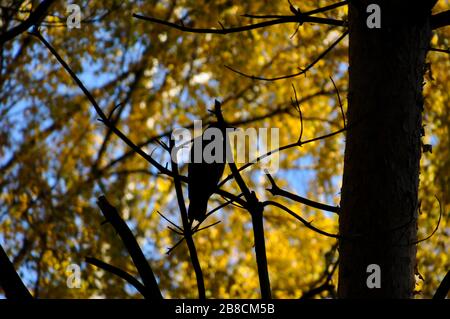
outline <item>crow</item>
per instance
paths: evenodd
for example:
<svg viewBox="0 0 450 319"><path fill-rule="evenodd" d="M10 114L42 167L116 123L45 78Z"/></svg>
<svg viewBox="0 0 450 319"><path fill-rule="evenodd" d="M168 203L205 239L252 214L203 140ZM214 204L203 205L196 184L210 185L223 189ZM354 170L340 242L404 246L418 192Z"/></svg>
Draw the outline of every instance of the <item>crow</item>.
<svg viewBox="0 0 450 319"><path fill-rule="evenodd" d="M201 222L205 219L207 211L208 200L216 190L224 170L226 161L226 129L220 127L219 123L213 122L204 131L201 136L194 139L190 154L190 161L188 165L188 195L189 199L188 218L191 223L195 220Z"/></svg>

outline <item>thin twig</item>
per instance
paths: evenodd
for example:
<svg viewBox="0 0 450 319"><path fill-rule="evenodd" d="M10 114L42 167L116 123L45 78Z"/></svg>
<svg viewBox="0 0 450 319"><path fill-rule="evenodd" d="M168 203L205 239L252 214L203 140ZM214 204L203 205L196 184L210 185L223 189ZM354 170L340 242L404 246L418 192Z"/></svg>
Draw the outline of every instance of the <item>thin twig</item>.
<svg viewBox="0 0 450 319"><path fill-rule="evenodd" d="M300 104L298 99L296 90L294 84L292 84L292 86L294 93L295 99L295 103L291 98L291 102L293 106L297 111L299 113L300 127L300 132L298 142L301 143L302 138L304 129L303 122L303 115L302 113Z"/></svg>
<svg viewBox="0 0 450 319"><path fill-rule="evenodd" d="M293 78L307 73L311 69L331 51L338 44L348 35L348 30L347 30L336 40L325 50L314 60L305 68L296 73L275 77L269 78L267 77L250 75L243 72L235 69L227 65L223 65L225 67L233 72L238 74L244 77L249 78L253 80L257 80L271 82L286 79Z"/></svg>
<svg viewBox="0 0 450 319"><path fill-rule="evenodd" d="M266 158L276 153L284 151L295 147L299 147L304 145L331 137L342 133L348 130L348 128L344 128L334 132L304 141L300 143L298 141L290 144L285 145L276 149L270 151L257 157L256 159L251 162L249 162L238 168L239 172L248 168L252 166ZM231 173L224 179L219 183L219 187L221 186L234 177Z"/></svg>
<svg viewBox="0 0 450 319"><path fill-rule="evenodd" d="M183 232L181 232L174 228L170 226L167 226L168 229L175 233L179 235L184 235Z"/></svg>
<svg viewBox="0 0 450 319"><path fill-rule="evenodd" d="M216 225L222 222L220 221L216 221L218 222L215 222L207 226L193 230L193 232L194 234L206 229L207 229Z"/></svg>
<svg viewBox="0 0 450 319"><path fill-rule="evenodd" d="M170 255L171 252L182 243L185 239L184 235L175 245L170 248L168 248L166 254L169 255Z"/></svg>
<svg viewBox="0 0 450 319"><path fill-rule="evenodd" d="M308 228L320 234L328 237L342 239L343 237L337 234L332 234L322 230L312 225L311 222L306 221L306 220L285 206L277 202L268 200L262 203L265 206L272 206L277 207L283 210L298 220L304 225Z"/></svg>
<svg viewBox="0 0 450 319"><path fill-rule="evenodd" d="M438 231L440 224L443 212L443 210L441 202L437 196L435 196L435 197L439 204L439 216L437 224L435 228L431 234L426 237L422 239L420 239L411 243L408 243L408 245L415 245L428 240Z"/></svg>
<svg viewBox="0 0 450 319"><path fill-rule="evenodd" d="M321 13L326 13L324 12L330 11L334 9L348 4L348 1L343 1L338 3L330 5L320 8L305 12L302 13L302 16L308 16ZM259 19L275 19L282 18L286 17L286 15L266 14L268 15L256 14L243 14L242 17L252 18Z"/></svg>
<svg viewBox="0 0 450 319"><path fill-rule="evenodd" d="M330 75L330 80L331 80L336 92L337 97L339 105L340 108L343 121L343 127L346 128L346 120L344 111L342 102L339 91L332 77Z"/></svg>
<svg viewBox="0 0 450 319"><path fill-rule="evenodd" d="M183 232L183 229L167 218L162 214L158 211L156 212L165 220L175 227L180 231Z"/></svg>

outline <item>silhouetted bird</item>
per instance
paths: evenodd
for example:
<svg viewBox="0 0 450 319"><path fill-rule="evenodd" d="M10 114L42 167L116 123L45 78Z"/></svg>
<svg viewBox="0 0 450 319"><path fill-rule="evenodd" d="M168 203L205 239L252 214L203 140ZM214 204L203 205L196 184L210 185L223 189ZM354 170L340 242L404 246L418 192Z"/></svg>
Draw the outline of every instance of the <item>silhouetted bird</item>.
<svg viewBox="0 0 450 319"><path fill-rule="evenodd" d="M219 129L218 123L211 123L205 130L201 136L194 139L190 154L190 162L188 165L188 194L190 202L188 212L188 217L191 223L195 220L200 222L204 220L207 212L208 200L216 190L217 187L224 170L226 159L226 142L225 138L226 134L224 129ZM213 136L215 137L207 136L213 132L207 130L212 128L215 129L215 132L221 132L221 137ZM209 159L203 156L212 153L214 160ZM213 145L222 146L222 150L218 154L218 147L213 148ZM209 149L204 153L206 147ZM210 152L211 149L215 151Z"/></svg>

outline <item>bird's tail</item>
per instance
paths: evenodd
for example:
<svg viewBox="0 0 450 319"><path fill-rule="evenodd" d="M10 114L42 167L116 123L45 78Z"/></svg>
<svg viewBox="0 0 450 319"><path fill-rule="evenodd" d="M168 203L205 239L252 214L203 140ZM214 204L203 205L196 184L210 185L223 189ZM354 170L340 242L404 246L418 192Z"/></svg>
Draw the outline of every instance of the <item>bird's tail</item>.
<svg viewBox="0 0 450 319"><path fill-rule="evenodd" d="M188 218L191 223L195 220L199 222L201 222L205 219L207 211L207 201L205 202L202 201L201 203L194 201L195 202L190 202L190 204L188 210Z"/></svg>

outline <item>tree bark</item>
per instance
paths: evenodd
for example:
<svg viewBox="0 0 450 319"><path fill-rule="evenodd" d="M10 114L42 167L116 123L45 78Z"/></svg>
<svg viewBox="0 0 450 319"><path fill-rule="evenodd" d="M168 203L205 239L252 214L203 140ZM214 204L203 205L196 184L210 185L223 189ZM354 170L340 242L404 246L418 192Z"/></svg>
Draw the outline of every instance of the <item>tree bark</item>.
<svg viewBox="0 0 450 319"><path fill-rule="evenodd" d="M340 242L340 261L338 294L340 298L412 298L415 284L416 248L418 199L419 167L421 152L421 139L423 100L422 90L426 55L431 36L430 19L433 1L372 0L351 1L349 8L349 76L348 117L349 129L347 133L339 226L343 238ZM381 8L381 29L369 29L367 23L367 5L377 3ZM371 264L379 265L381 270L381 288L369 288L366 281L371 273L366 268Z"/></svg>

